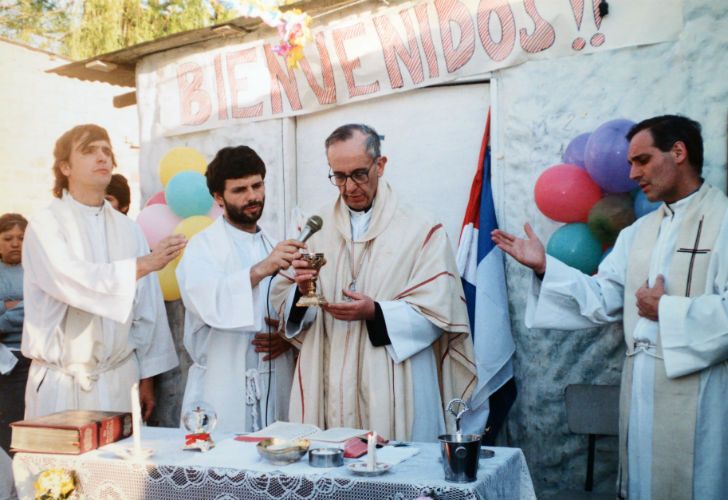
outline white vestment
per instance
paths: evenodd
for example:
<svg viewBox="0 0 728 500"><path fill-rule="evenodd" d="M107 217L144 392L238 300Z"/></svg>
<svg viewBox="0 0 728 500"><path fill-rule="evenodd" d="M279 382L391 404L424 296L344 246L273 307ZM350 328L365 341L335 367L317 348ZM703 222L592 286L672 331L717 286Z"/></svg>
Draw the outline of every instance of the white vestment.
<svg viewBox="0 0 728 500"><path fill-rule="evenodd" d="M542 282L534 277L526 311L526 327L568 330L586 328L622 320L625 302L624 289L629 276L628 267L633 245L653 245L649 261L648 282L651 288L660 273L666 278L665 288L668 293L660 299L658 323L641 317L635 323L631 395L629 401L627 452L629 481L626 489L630 500L664 500L653 497L653 440L654 420L667 418L653 413L656 358L664 357L664 369L668 379L674 380L697 372L700 378L694 438L693 489L692 498L696 500L723 499L728 489L728 404L726 400L728 381L728 215L724 216L713 248L704 254L709 261L704 294L692 298L669 293L683 285L670 283L668 277L671 264L676 254L678 233L683 222L697 228L698 221L684 220L685 212L701 193L700 192L657 210L665 210L655 242L645 241L641 230L649 216L643 217L621 232L612 251L601 264L597 275L589 277L551 257L547 257L547 270ZM657 345L662 345L662 353L658 352Z"/></svg>
<svg viewBox="0 0 728 500"><path fill-rule="evenodd" d="M192 402L203 401L212 405L218 416L217 429L233 432L254 431L277 420L286 420L292 375L294 351L290 350L271 361L263 361L264 353L256 353L252 341L256 332L269 332L278 336L277 329L267 326L264 321L265 316L276 318L275 310L267 304L270 278L266 278L253 288L250 282L250 268L269 255L275 244L262 230L253 234L238 230L226 222L224 217L218 217L214 223L191 239L176 272L185 309L184 344L194 363L190 368L182 408L183 412Z"/></svg>
<svg viewBox="0 0 728 500"><path fill-rule="evenodd" d="M130 387L141 378L148 378L175 367L178 362L157 277L154 273L136 280L136 258L149 253L144 235L136 224L104 202L103 207L90 207L80 204L64 192L63 198L55 200L31 220L25 233L23 249L25 317L21 349L25 356L32 359L26 391L26 419L68 409L87 409L113 411L131 411Z"/></svg>
<svg viewBox="0 0 728 500"><path fill-rule="evenodd" d="M387 183L381 181L372 209L366 213L350 211L340 199L334 207L323 207L324 229L309 241L310 252L324 252L328 263L320 270L319 291L332 302L346 300L341 293L340 286L371 296L380 305L390 343L382 349L371 344L364 321L336 321L329 315L320 316L319 308L309 308L299 323L289 321L296 286L285 289L286 336L303 345L292 394L292 420L299 417L305 422L328 427L345 426L373 429L389 438L432 442L447 429L442 410L452 396L464 397L478 391L462 289L454 271L454 256L441 226L416 215L411 210L399 206L396 197ZM408 295L411 290L425 290L429 284L442 295L434 299L435 305ZM483 432L486 415L479 411L473 411L479 418L472 418L466 431ZM326 347L320 360L312 353L322 341L332 343L330 358ZM461 370L450 376L451 367L441 364L453 353L458 356L454 370ZM461 386L455 392L448 386L455 378ZM322 383L323 391L311 390L314 381ZM460 342L451 349L445 347L450 339ZM386 271L391 266L399 266L398 273ZM326 364L326 368L318 373L320 363ZM358 247L348 251L357 255L351 257L345 248ZM441 392L447 395L444 401Z"/></svg>
<svg viewBox="0 0 728 500"><path fill-rule="evenodd" d="M413 423L411 440L422 442L433 441L446 430L441 409L443 405L439 391L431 389L438 386L437 371L431 345L442 334L442 330L429 321L404 301L379 301L387 328L387 333L392 343L385 347L395 363L400 363L407 359L411 360L412 379L414 394L414 405L417 416ZM371 219L372 211L358 212L350 210L352 239L357 241L367 230ZM289 338L293 338L313 324L318 308L309 307L300 325L286 323L286 333ZM290 314L296 289L294 286L289 293L286 318ZM464 429L465 432L481 433L484 427L484 422L480 422L472 429Z"/></svg>

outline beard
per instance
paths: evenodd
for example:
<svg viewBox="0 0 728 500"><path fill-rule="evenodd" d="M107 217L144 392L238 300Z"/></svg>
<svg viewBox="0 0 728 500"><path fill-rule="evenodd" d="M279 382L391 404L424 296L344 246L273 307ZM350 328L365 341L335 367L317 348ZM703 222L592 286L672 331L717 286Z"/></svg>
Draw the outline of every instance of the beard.
<svg viewBox="0 0 728 500"><path fill-rule="evenodd" d="M230 221L235 224L246 225L256 224L262 215L265 199L259 202L251 202L241 207L230 204L223 198L223 202L226 215ZM252 215L248 215L245 210L254 207L260 207L260 211L256 214Z"/></svg>

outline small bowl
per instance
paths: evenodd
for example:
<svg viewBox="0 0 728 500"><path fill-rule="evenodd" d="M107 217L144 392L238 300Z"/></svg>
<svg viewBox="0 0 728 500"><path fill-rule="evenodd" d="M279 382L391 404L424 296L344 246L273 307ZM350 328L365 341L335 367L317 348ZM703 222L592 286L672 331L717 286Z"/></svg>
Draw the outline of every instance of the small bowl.
<svg viewBox="0 0 728 500"><path fill-rule="evenodd" d="M309 465L313 467L326 468L339 467L344 465L344 450L337 448L317 448L309 450Z"/></svg>
<svg viewBox="0 0 728 500"><path fill-rule="evenodd" d="M309 449L310 441L306 439L286 440L275 438L262 440L256 446L259 455L274 465L287 465L295 462L301 459Z"/></svg>

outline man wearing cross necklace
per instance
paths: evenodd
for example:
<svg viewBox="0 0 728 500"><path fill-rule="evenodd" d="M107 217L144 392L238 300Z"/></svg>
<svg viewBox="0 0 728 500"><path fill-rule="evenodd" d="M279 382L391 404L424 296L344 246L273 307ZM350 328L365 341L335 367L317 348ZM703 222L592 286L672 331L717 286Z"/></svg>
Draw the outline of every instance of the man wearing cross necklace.
<svg viewBox="0 0 728 500"><path fill-rule="evenodd" d="M628 133L630 173L650 201L662 201L662 205L621 232L611 253L603 260L596 275L589 277L545 254L544 248L529 225L525 224L526 240L496 229L491 236L499 248L535 271L526 313L526 327L576 330L622 320L626 345L620 408L620 472L618 484L620 499L721 499L728 490L728 401L725 393L728 382L728 198L721 191L702 181L703 145L699 123L681 116L666 115L647 119L635 125Z"/></svg>

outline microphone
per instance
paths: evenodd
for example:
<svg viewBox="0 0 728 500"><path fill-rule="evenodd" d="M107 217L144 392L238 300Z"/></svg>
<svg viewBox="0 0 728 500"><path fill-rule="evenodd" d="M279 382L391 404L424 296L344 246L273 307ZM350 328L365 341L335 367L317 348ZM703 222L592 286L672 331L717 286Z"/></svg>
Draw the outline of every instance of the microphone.
<svg viewBox="0 0 728 500"><path fill-rule="evenodd" d="M306 222L300 233L296 239L302 243L305 243L313 234L317 232L321 229L323 225L323 221L321 217L317 215L312 215ZM275 277L278 274L279 270L276 270L271 276L271 278Z"/></svg>
<svg viewBox="0 0 728 500"><path fill-rule="evenodd" d="M298 237L297 240L303 243L305 243L310 237L321 229L323 225L323 221L321 217L317 215L313 215L307 220Z"/></svg>

